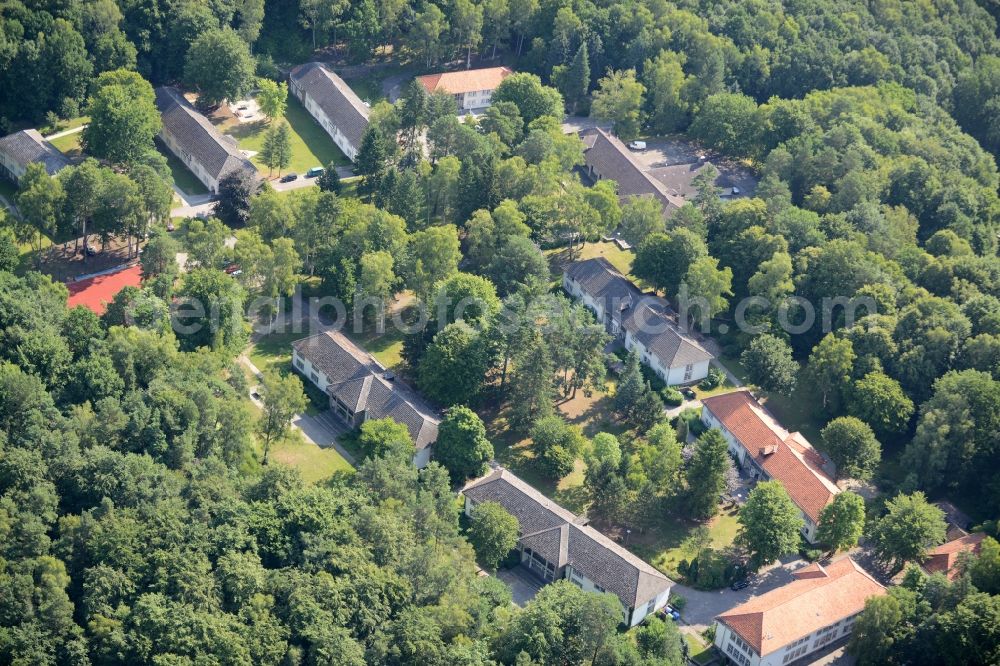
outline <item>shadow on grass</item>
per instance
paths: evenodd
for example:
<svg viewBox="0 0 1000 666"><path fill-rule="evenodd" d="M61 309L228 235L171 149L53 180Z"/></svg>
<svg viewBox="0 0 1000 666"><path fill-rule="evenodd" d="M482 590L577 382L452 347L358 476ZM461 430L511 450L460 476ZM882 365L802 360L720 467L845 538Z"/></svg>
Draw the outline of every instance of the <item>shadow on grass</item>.
<svg viewBox="0 0 1000 666"><path fill-rule="evenodd" d="M291 128L302 140L308 150L320 160L321 164L315 165L324 167L332 162L337 165L346 165L350 163L346 157L335 145L325 131L300 103L296 98L290 98L285 117Z"/></svg>

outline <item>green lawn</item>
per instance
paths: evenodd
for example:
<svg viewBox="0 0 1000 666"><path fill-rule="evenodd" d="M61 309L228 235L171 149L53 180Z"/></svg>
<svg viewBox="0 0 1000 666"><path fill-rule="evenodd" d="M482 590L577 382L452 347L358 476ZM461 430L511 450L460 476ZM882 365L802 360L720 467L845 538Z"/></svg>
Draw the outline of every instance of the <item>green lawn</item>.
<svg viewBox="0 0 1000 666"><path fill-rule="evenodd" d="M353 467L333 448L321 448L304 439L300 431L292 429L285 438L272 443L269 454L269 464L284 464L296 469L307 483L314 483L322 481L339 471L351 471ZM254 435L254 448L257 461L262 460L263 450L261 441ZM247 399L254 413L259 416L260 410Z"/></svg>
<svg viewBox="0 0 1000 666"><path fill-rule="evenodd" d="M690 659L699 664L708 664L716 658L712 647L708 642L701 639L701 637L684 631L681 635L688 646Z"/></svg>
<svg viewBox="0 0 1000 666"><path fill-rule="evenodd" d="M156 148L166 159L172 174L173 184L186 193L190 195L198 195L205 194L209 191L180 160L175 156L158 140L156 142Z"/></svg>
<svg viewBox="0 0 1000 666"><path fill-rule="evenodd" d="M297 99L289 96L285 117L290 128L292 156L290 164L281 173L295 172L303 175L308 169L317 166L326 166L332 162L338 165L346 165L350 162L336 146L325 131L311 116ZM264 139L270 126L267 122L240 123L233 118L219 125L220 130L237 139L239 146L242 150L260 152L263 147ZM269 172L257 155L251 158L265 176ZM277 170L273 175L277 178Z"/></svg>
<svg viewBox="0 0 1000 666"><path fill-rule="evenodd" d="M669 575L679 577L677 567L684 558L689 561L698 554L685 541L698 525L687 521L675 520L665 516L663 520L653 528L635 538L630 547L638 555ZM736 517L736 511L732 509L720 513L707 524L712 541L710 546L719 549L729 546L734 540L739 526Z"/></svg>
<svg viewBox="0 0 1000 666"><path fill-rule="evenodd" d="M82 131L74 133L50 140L50 143L57 149L65 155L72 158L81 156L81 147Z"/></svg>
<svg viewBox="0 0 1000 666"><path fill-rule="evenodd" d="M271 462L284 464L297 469L306 482L313 483L325 480L338 471L350 471L354 468L333 448L321 448L304 439L299 431L293 430L287 437L272 446L269 456ZM258 442L258 456L263 455Z"/></svg>
<svg viewBox="0 0 1000 666"><path fill-rule="evenodd" d="M70 129L74 129L90 122L89 116L79 116L75 118L59 121L56 127L45 127L39 128L39 132L44 136L53 134Z"/></svg>
<svg viewBox="0 0 1000 666"><path fill-rule="evenodd" d="M563 266L570 261L579 261L599 257L603 257L625 276L634 282L640 289L647 290L651 289L650 285L630 273L635 259L634 251L621 249L615 243L601 241L592 243L586 243L579 251L575 257L570 257L568 250L564 248L553 248L545 251L555 275L561 275Z"/></svg>

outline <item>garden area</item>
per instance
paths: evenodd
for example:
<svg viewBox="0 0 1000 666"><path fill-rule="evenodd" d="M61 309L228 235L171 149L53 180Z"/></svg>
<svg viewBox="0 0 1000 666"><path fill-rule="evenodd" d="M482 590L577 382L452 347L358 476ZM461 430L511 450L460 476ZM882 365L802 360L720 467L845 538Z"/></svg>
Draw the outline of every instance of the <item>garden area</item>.
<svg viewBox="0 0 1000 666"><path fill-rule="evenodd" d="M281 173L295 172L301 174L313 167L320 166L325 167L332 162L338 165L346 165L350 162L337 147L322 127L316 122L296 97L289 95L284 119L288 124L290 130L291 162ZM232 113L227 106L222 106L208 117L219 131L235 138L241 150L258 153L262 150L266 134L271 124L265 121L258 121L241 123ZM251 159L261 171L262 175L267 175L267 168L255 154ZM277 178L277 170L272 176Z"/></svg>
<svg viewBox="0 0 1000 666"><path fill-rule="evenodd" d="M306 440L300 431L292 428L285 437L271 443L269 455L269 464L280 463L296 469L307 483L317 483L327 479L337 472L353 470L352 466L333 448L321 448ZM255 433L253 437L255 453L259 461L263 455L262 443ZM260 409L247 398L247 402L250 406L255 418L260 415Z"/></svg>
<svg viewBox="0 0 1000 666"><path fill-rule="evenodd" d="M722 511L703 525L671 516L665 517L651 528L637 534L633 534L628 548L673 578L685 578L680 571L682 561L691 562L705 546L718 550L728 548L735 539L739 526L736 508L722 509Z"/></svg>
<svg viewBox="0 0 1000 666"><path fill-rule="evenodd" d="M81 156L81 143L83 131L68 134L48 140L54 147L68 157L74 159Z"/></svg>

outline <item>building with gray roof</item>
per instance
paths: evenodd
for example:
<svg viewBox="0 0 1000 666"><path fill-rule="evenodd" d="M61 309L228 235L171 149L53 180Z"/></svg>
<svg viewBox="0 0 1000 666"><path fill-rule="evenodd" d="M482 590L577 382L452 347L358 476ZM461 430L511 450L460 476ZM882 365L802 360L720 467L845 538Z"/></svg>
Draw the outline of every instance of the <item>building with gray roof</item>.
<svg viewBox="0 0 1000 666"><path fill-rule="evenodd" d="M707 376L713 355L693 337L681 329L676 315L665 300L651 293L644 293L602 257L570 263L563 273L563 286L567 293L581 300L625 348L636 353L642 362L651 368L669 385L687 384L699 381Z"/></svg>
<svg viewBox="0 0 1000 666"><path fill-rule="evenodd" d="M166 86L155 89L156 105L161 115L162 125L159 137L170 151L213 193L217 193L220 182L233 172L242 171L257 175L257 167L239 150L236 140L219 132L211 122L191 105L176 88Z"/></svg>
<svg viewBox="0 0 1000 666"><path fill-rule="evenodd" d="M486 476L468 483L462 491L468 516L479 503L490 501L498 503L518 520L520 532L518 546L522 565L546 582L566 579L585 590L614 593L622 603L625 624L634 626L667 604L673 581L655 568L588 525L586 519L563 508L505 468L499 467Z"/></svg>
<svg viewBox="0 0 1000 666"><path fill-rule="evenodd" d="M319 62L311 62L298 66L291 71L289 77L291 91L303 104L308 111L325 130L344 154L353 162L361 145L362 138L368 126L369 108L341 78L332 72Z"/></svg>
<svg viewBox="0 0 1000 666"><path fill-rule="evenodd" d="M338 331L329 331L292 342L294 368L329 396L331 410L341 421L356 429L369 419L390 418L406 427L416 447L414 465L422 468L430 459L432 445L437 438L439 419L410 389L400 382L383 366Z"/></svg>
<svg viewBox="0 0 1000 666"><path fill-rule="evenodd" d="M36 129L29 129L12 133L0 139L0 165L5 176L17 183L25 172L29 164L40 163L44 165L49 175L54 175L60 170L70 164L70 160L50 143L44 139Z"/></svg>
<svg viewBox="0 0 1000 666"><path fill-rule="evenodd" d="M661 203L664 216L669 216L675 210L684 205L685 201L681 197L671 194L664 185L650 174L645 166L638 160L621 140L606 130L599 128L591 128L580 132L580 137L584 144L584 156L587 175L593 180L609 179L617 182L619 198L624 202L633 197L652 197Z"/></svg>

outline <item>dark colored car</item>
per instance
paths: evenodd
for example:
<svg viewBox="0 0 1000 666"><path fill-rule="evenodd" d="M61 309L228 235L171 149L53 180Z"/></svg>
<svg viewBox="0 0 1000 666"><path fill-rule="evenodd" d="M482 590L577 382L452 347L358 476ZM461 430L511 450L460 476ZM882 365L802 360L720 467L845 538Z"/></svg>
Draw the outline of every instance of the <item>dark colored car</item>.
<svg viewBox="0 0 1000 666"><path fill-rule="evenodd" d="M291 182L297 180L298 176L296 173L288 173L280 179L281 183Z"/></svg>
<svg viewBox="0 0 1000 666"><path fill-rule="evenodd" d="M690 400L695 399L696 395L693 389L689 387L685 387L679 390L685 398Z"/></svg>
<svg viewBox="0 0 1000 666"><path fill-rule="evenodd" d="M743 589L747 587L751 584L751 578L743 578L735 581L731 584L731 589L734 591L738 591Z"/></svg>

